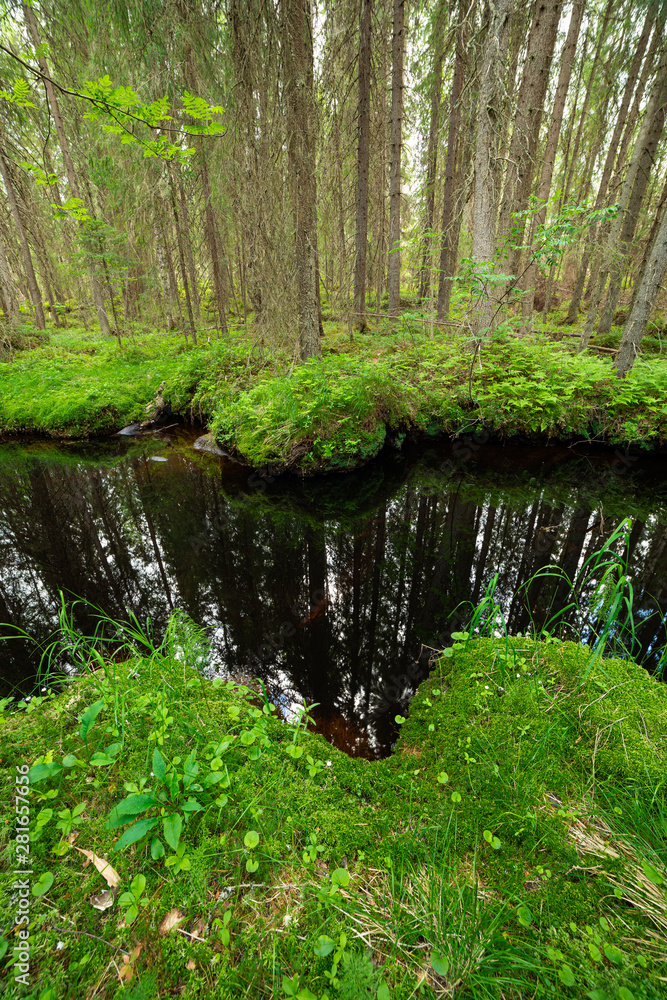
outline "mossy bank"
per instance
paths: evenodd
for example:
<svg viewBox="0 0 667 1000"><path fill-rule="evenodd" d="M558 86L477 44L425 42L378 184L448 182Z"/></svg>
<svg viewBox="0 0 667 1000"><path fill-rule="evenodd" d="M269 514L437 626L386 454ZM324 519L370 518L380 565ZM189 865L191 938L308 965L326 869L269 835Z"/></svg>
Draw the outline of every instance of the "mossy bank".
<svg viewBox="0 0 667 1000"><path fill-rule="evenodd" d="M631 662L596 659L574 643L479 639L458 642L417 691L392 757L373 762L346 757L297 719L284 721L258 690L202 677L205 649L186 619L173 619L170 644L147 656L105 666L76 681L54 699L4 706L0 743L4 782L2 930L5 997L284 998L534 997L664 998L667 973L665 754L667 747L667 690ZM20 900L11 873L26 857L16 849L22 771L30 770L30 989L18 983L15 917Z"/></svg>
<svg viewBox="0 0 667 1000"><path fill-rule="evenodd" d="M345 470L362 465L389 443L398 447L407 436L456 435L481 429L502 437L527 436L534 440L593 441L622 447L653 448L667 444L667 361L659 357L637 362L627 379L617 380L609 359L573 354L561 344L539 336L526 341L502 333L487 341L476 355L465 337L454 335L431 340L402 322L351 340L333 324L328 324L321 357L297 366L287 353L266 350L243 331L194 349L180 338L162 334L139 334L121 348L98 334L72 331L52 335L49 343L18 353L0 365L0 434L30 433L70 438L110 434L166 405L176 417L205 423L223 451L253 466L275 472L294 470L303 473Z"/></svg>

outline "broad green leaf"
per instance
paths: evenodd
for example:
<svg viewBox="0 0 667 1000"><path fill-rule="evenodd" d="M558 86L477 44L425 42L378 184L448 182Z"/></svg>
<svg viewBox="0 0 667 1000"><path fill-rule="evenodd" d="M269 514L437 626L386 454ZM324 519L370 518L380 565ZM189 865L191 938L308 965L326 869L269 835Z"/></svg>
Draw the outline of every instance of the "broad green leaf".
<svg viewBox="0 0 667 1000"><path fill-rule="evenodd" d="M139 899L145 888L146 884L146 877L142 874L137 874L131 882L131 890L135 898Z"/></svg>
<svg viewBox="0 0 667 1000"><path fill-rule="evenodd" d="M604 945L604 952L609 961L620 966L623 962L623 954L618 947L612 944L612 945Z"/></svg>
<svg viewBox="0 0 667 1000"><path fill-rule="evenodd" d="M260 834L256 830L252 829L246 833L244 839L244 843L245 847L252 850L257 847L260 841Z"/></svg>
<svg viewBox="0 0 667 1000"><path fill-rule="evenodd" d="M602 954L598 947L592 942L588 942L588 949L592 959L596 962L602 962Z"/></svg>
<svg viewBox="0 0 667 1000"><path fill-rule="evenodd" d="M433 952L430 957L431 965L436 973L441 976L446 976L449 970L449 959L437 952Z"/></svg>
<svg viewBox="0 0 667 1000"><path fill-rule="evenodd" d="M343 888L348 886L350 879L349 871L343 868L336 868L331 875L332 884Z"/></svg>
<svg viewBox="0 0 667 1000"><path fill-rule="evenodd" d="M163 830L165 839L167 843L175 852L178 848L182 829L182 818L179 812L175 812L163 819Z"/></svg>
<svg viewBox="0 0 667 1000"><path fill-rule="evenodd" d="M388 987L386 983L382 982L379 986L377 992L377 1000L390 1000L390 992Z"/></svg>
<svg viewBox="0 0 667 1000"><path fill-rule="evenodd" d="M153 860L158 860L165 856L165 848L158 836L154 836L151 841L151 856Z"/></svg>
<svg viewBox="0 0 667 1000"><path fill-rule="evenodd" d="M148 834L157 824L158 819L145 819L137 822L128 828L117 842L113 849L116 851L120 850L129 845L138 841Z"/></svg>
<svg viewBox="0 0 667 1000"><path fill-rule="evenodd" d="M88 734L98 716L105 706L105 702L101 700L89 706L83 714L81 720L81 724L79 732L80 738L86 742Z"/></svg>
<svg viewBox="0 0 667 1000"><path fill-rule="evenodd" d="M36 784L40 782L56 776L63 770L63 766L55 762L37 764L27 773L30 780L30 784Z"/></svg>
<svg viewBox="0 0 667 1000"><path fill-rule="evenodd" d="M152 763L152 769L153 773L160 781L164 782L167 774L166 764L162 755L157 747L153 750Z"/></svg>
<svg viewBox="0 0 667 1000"><path fill-rule="evenodd" d="M630 989L624 986L622 986L617 988L617 994L620 1000L634 1000L634 994L630 990Z"/></svg>
<svg viewBox="0 0 667 1000"><path fill-rule="evenodd" d="M32 894L37 897L41 896L48 892L54 882L54 875L50 872L44 872L32 887Z"/></svg>
<svg viewBox="0 0 667 1000"><path fill-rule="evenodd" d="M314 954L318 957L326 957L335 949L335 941L326 935L322 935L317 939L317 943L314 948Z"/></svg>
<svg viewBox="0 0 667 1000"><path fill-rule="evenodd" d="M110 756L103 752L97 751L91 756L90 762L91 766L108 766L114 764L116 761L115 757Z"/></svg>
<svg viewBox="0 0 667 1000"><path fill-rule="evenodd" d="M459 803L462 801L462 797L460 793L458 791L454 791L451 796L451 801L454 803Z"/></svg>
<svg viewBox="0 0 667 1000"><path fill-rule="evenodd" d="M647 862L643 862L642 867L645 874L654 884L659 886L663 884L665 880L662 874L651 864Z"/></svg>
<svg viewBox="0 0 667 1000"><path fill-rule="evenodd" d="M140 794L132 794L128 796L115 806L111 811L105 823L105 829L110 830L123 825L136 816L141 814L156 804L156 799L151 795L142 793Z"/></svg>
<svg viewBox="0 0 667 1000"><path fill-rule="evenodd" d="M558 976L562 983L567 987L571 987L575 985L576 979L570 966L564 964L558 971Z"/></svg>

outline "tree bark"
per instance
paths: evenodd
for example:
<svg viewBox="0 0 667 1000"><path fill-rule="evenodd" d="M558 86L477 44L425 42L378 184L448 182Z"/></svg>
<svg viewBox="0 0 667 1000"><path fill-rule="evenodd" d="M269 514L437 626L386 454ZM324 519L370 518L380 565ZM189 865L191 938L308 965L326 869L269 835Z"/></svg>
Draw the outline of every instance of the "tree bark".
<svg viewBox="0 0 667 1000"><path fill-rule="evenodd" d="M35 312L35 323L38 329L45 329L45 319L41 294L36 279L32 258L25 228L22 220L15 188L4 150L0 144L0 171L7 195L13 220L19 240L28 288Z"/></svg>
<svg viewBox="0 0 667 1000"><path fill-rule="evenodd" d="M531 189L541 122L562 5L562 0L537 0L534 10L521 82L517 98L517 108L514 120L504 190L499 219L499 239L507 238L510 234L512 213L521 213L526 209ZM518 231L515 243L523 243L524 218L517 218L514 227ZM513 251L510 267L513 272L517 271L520 251Z"/></svg>
<svg viewBox="0 0 667 1000"><path fill-rule="evenodd" d="M454 66L450 98L447 146L441 227L442 237L439 265L439 274L437 308L437 322L443 322L448 318L451 293L451 281L456 265L456 252L458 240L454 240L454 210L457 173L456 168L460 134L462 93L468 55L467 51L470 32L468 19L466 17L466 4L464 0L459 3L458 17L459 21L456 33ZM464 180L459 174L459 185Z"/></svg>
<svg viewBox="0 0 667 1000"><path fill-rule="evenodd" d="M197 344L197 339L186 262L184 248L184 243L177 203L175 185L170 161L167 166L171 206L175 225L180 268L184 289L189 329L195 345Z"/></svg>
<svg viewBox="0 0 667 1000"><path fill-rule="evenodd" d="M228 331L226 316L227 307L226 284L220 261L219 239L212 202L211 191L205 152L203 142L200 142L201 174L202 187L205 209L207 239L211 261L214 293L221 331L226 335Z"/></svg>
<svg viewBox="0 0 667 1000"><path fill-rule="evenodd" d="M594 207L594 211L599 211L604 206L620 140L626 123L629 106L635 87L655 16L655 9L650 9L646 17L644 25L628 75L614 130L607 153ZM568 324L574 323L577 317L591 255L591 250L597 236L598 226L593 224L579 269L566 320Z"/></svg>
<svg viewBox="0 0 667 1000"><path fill-rule="evenodd" d="M315 112L313 86L312 14L310 0L282 0L285 37L285 83L287 114L287 147L290 175L292 179L294 196L295 252L299 346L300 360L305 361L320 354L318 249L317 251L317 199L315 141Z"/></svg>
<svg viewBox="0 0 667 1000"><path fill-rule="evenodd" d="M500 126L498 111L501 99L501 81L502 55L505 49L513 0L498 0L493 4L489 4L489 22L486 36L481 74L477 132L475 148L475 167L472 254L473 263L492 271L496 246L495 237L499 195L499 181L500 165L497 157ZM487 284L482 294L473 329L476 335L490 327L495 311L496 305ZM482 275L482 286L486 280Z"/></svg>
<svg viewBox="0 0 667 1000"><path fill-rule="evenodd" d="M667 45L663 50L642 128L635 145L620 199L620 211L611 229L604 253L606 259L600 269L593 292L579 346L580 351L586 348L592 334L608 275L617 273L619 266L619 252L626 250L634 234L639 209L643 200L656 149L662 135L667 107ZM611 255L617 256L615 262Z"/></svg>
<svg viewBox="0 0 667 1000"><path fill-rule="evenodd" d="M585 0L575 0L571 16L568 32L560 58L560 70L542 164L538 194L539 208L532 227L531 238L539 226L543 225L546 219L548 202L550 194L565 105L575 59L576 50L585 6ZM537 276L537 265L533 262L528 267L521 286L529 291L524 300L523 320L526 324L530 322L534 306L535 284Z"/></svg>
<svg viewBox="0 0 667 1000"><path fill-rule="evenodd" d="M667 270L667 209L663 213L661 224L650 251L641 281L637 289L631 309L624 327L621 343L614 362L614 367L620 376L625 375L632 367L664 277Z"/></svg>
<svg viewBox="0 0 667 1000"><path fill-rule="evenodd" d="M69 143L62 119L55 89L51 81L47 62L43 56L39 56L37 60L44 77L44 83L50 108L52 113L57 136L67 175L71 197L83 200L81 190L70 152ZM106 335L111 333L109 320L104 307L104 301L98 278L91 270L91 280L94 304L102 333ZM41 43L38 25L32 7L24 3L23 8L25 17L34 46L38 48Z"/></svg>
<svg viewBox="0 0 667 1000"><path fill-rule="evenodd" d="M661 87L653 115L652 124L645 141L641 148L631 192L621 226L617 248L624 257L628 252L636 230L640 210L645 196L652 167L654 166L657 149L663 134L667 109L667 58L662 62L662 80L656 80L656 86ZM610 285L598 328L599 333L607 333L611 327L621 287L624 261L617 256L612 265Z"/></svg>
<svg viewBox="0 0 667 1000"><path fill-rule="evenodd" d="M369 163L370 153L370 86L371 64L371 8L372 0L361 0L359 24L360 39L359 44L358 140L357 163L358 178L357 183L354 276L354 311L357 317L358 328L362 331L366 329L365 309L366 301L366 275L368 220Z"/></svg>
<svg viewBox="0 0 667 1000"><path fill-rule="evenodd" d="M426 162L424 226L425 230L421 267L420 271L419 298L420 302L429 295L431 286L432 232L434 223L435 193L442 97L443 66L445 55L444 35L445 25L445 13L442 2L436 9L433 36L434 55L433 76L431 87L430 116Z"/></svg>
<svg viewBox="0 0 667 1000"><path fill-rule="evenodd" d="M389 190L390 206L389 229L389 248L387 274L387 281L389 296L389 315L395 317L398 313L400 302L401 257L400 250L401 226L401 179L404 64L405 32L404 28L405 10L405 0L394 0L393 13L392 68L391 136L390 145L390 179Z"/></svg>

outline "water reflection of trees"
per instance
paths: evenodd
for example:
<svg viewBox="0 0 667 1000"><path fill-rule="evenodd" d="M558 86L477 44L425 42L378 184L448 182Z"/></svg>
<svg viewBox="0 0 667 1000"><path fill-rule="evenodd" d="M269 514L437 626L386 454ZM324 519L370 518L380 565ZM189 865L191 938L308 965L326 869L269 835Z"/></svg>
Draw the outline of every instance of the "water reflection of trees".
<svg viewBox="0 0 667 1000"><path fill-rule="evenodd" d="M554 562L573 580L591 554L600 549L620 521L573 484L556 500L536 481L518 497L479 478L443 480L440 489L405 483L357 515L318 515L316 505L271 504L261 493L230 490L226 475L174 454L166 465L138 456L110 468L32 460L19 462L0 477L0 618L42 638L56 626L60 590L76 595L119 618L129 611L161 628L175 605L211 629L216 667L238 674L262 677L272 698L286 706L303 697L321 704L315 715L331 738L352 740L368 752L391 738L393 716L404 708L429 663L419 644L440 647L461 621L460 602L478 602L494 573L500 574L496 592L512 632L523 631L531 624L525 597L539 626L569 597L565 581L537 578L519 596L518 587L542 568ZM667 527L657 515L633 523L627 554L637 597L637 634L647 665L655 664L662 646L658 617L645 617L654 597L664 618L667 559ZM34 671L27 643L2 643L2 671L9 684ZM82 603L74 611L77 628L92 633L95 615Z"/></svg>

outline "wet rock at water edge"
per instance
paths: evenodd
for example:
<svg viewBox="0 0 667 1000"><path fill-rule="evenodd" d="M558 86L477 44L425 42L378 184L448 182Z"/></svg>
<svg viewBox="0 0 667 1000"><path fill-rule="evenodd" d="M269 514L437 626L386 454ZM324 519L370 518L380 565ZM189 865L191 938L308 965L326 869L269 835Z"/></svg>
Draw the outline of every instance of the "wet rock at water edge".
<svg viewBox="0 0 667 1000"><path fill-rule="evenodd" d="M194 443L193 446L196 450L223 457L226 457L226 453L216 444L212 434L208 433L197 438Z"/></svg>

